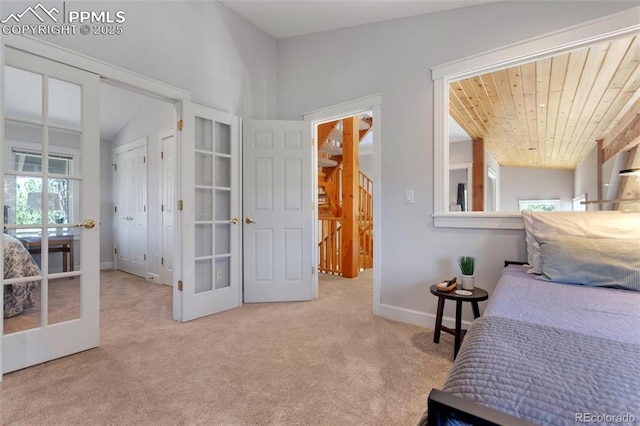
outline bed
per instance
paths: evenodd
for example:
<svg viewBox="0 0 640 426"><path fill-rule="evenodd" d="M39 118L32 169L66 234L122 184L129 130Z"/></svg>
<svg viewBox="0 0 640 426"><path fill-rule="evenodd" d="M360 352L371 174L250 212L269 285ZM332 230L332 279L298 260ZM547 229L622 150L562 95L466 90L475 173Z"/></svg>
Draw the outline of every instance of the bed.
<svg viewBox="0 0 640 426"><path fill-rule="evenodd" d="M4 258L4 280L35 276L40 275L40 270L30 254L18 240L10 235L4 234L3 238ZM33 297L33 293L39 285L40 281L25 281L4 286L4 318L8 318L20 314L26 309L31 308L35 306L35 301Z"/></svg>
<svg viewBox="0 0 640 426"><path fill-rule="evenodd" d="M594 222L569 225L576 218L567 214L562 219L560 228L540 224L533 215L534 226L527 230L529 259L526 265L508 265L492 294L483 316L473 322L442 390L433 390L429 398L427 413L419 423L432 425L464 423L471 424L521 424L632 423L640 421L640 234L640 216L627 216L622 219L628 222L622 229L604 229L597 224L606 216L595 216ZM538 242L538 259L529 236Z"/></svg>

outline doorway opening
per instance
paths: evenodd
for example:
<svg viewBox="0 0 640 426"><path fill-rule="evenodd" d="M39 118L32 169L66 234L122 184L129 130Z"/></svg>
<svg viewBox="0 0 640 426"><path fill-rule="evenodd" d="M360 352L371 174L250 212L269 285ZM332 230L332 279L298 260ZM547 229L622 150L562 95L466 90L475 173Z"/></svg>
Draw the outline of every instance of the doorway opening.
<svg viewBox="0 0 640 426"><path fill-rule="evenodd" d="M176 113L173 103L153 98L115 85L102 83L100 88L101 118L101 207L102 224L101 233L101 269L115 269L145 278L159 284L171 286L173 281L173 217L175 202Z"/></svg>
<svg viewBox="0 0 640 426"><path fill-rule="evenodd" d="M366 111L361 113L317 124L316 129L317 140L318 192L317 202L318 208L318 260L318 272L349 278L358 278L359 272L372 269L374 260L373 217L373 146L373 111Z"/></svg>

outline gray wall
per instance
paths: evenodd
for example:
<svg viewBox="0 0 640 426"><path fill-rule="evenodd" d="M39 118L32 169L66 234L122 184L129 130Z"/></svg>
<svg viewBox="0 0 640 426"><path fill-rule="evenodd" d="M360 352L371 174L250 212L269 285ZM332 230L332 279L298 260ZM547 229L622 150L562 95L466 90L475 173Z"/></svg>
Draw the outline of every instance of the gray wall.
<svg viewBox="0 0 640 426"><path fill-rule="evenodd" d="M526 259L524 232L519 230L447 229L433 227L433 84L430 71L431 67L534 37L633 7L637 2L583 1L578 8L575 2L554 2L518 1L492 3L473 7L296 37L278 41L278 117L282 119L300 119L304 113L376 93L382 93L381 146L381 183L382 189L381 234L377 236L381 249L381 301L385 315L407 318L420 318L424 325L433 326L437 299L428 295L427 285L458 274L454 259L460 255L475 255L478 262L476 281L478 286L492 290L499 277L504 259ZM405 189L415 190L415 204L404 204ZM454 311L447 309L445 315L451 317ZM332 58L322 62L317 58ZM471 318L465 309L465 318Z"/></svg>
<svg viewBox="0 0 640 426"><path fill-rule="evenodd" d="M574 180L574 172L565 170L539 169L529 168L501 167L500 194L500 211L518 211L518 200L523 199L561 199L561 209L565 211L572 211L572 204Z"/></svg>
<svg viewBox="0 0 640 426"><path fill-rule="evenodd" d="M574 187L573 198L582 194L587 194L587 200L598 200L598 195L597 170L598 166L597 159L597 146L594 147L580 164L576 168L574 174Z"/></svg>
<svg viewBox="0 0 640 426"><path fill-rule="evenodd" d="M110 269L113 265L113 242L114 228L113 223L114 203L111 196L112 192L112 165L111 156L112 148L111 141L101 139L100 144L100 258L101 268L106 269Z"/></svg>

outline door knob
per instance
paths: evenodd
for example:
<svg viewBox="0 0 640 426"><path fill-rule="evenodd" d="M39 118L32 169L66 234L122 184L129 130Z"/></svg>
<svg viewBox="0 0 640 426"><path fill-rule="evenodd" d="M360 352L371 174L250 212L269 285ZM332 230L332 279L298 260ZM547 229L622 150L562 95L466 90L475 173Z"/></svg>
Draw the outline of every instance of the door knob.
<svg viewBox="0 0 640 426"><path fill-rule="evenodd" d="M239 222L238 218L235 217L231 219L231 223L235 225L236 224Z"/></svg>
<svg viewBox="0 0 640 426"><path fill-rule="evenodd" d="M246 223L249 224L255 224L256 222L252 219L248 217L245 220Z"/></svg>
<svg viewBox="0 0 640 426"><path fill-rule="evenodd" d="M73 227L83 227L87 229L91 229L95 227L96 224L94 220L92 219L88 219L82 223L78 223L73 225Z"/></svg>

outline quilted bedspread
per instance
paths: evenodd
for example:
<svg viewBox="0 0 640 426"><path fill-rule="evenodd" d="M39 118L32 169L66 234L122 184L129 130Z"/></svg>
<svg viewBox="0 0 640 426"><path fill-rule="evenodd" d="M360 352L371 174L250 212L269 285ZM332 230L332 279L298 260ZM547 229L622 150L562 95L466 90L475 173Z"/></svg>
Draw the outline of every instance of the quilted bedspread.
<svg viewBox="0 0 640 426"><path fill-rule="evenodd" d="M587 417L601 424L612 423L625 423L624 416L640 421L640 292L588 287L540 281L525 273L523 269L513 268L506 270L491 297L484 314L471 325L443 390L452 394L538 424L562 425L579 423Z"/></svg>
<svg viewBox="0 0 640 426"><path fill-rule="evenodd" d="M35 276L40 274L40 270L30 254L18 240L4 233L3 239L4 255L4 280L8 279ZM24 310L35 306L35 302L33 298L32 294L39 284L39 281L28 281L4 286L4 317L6 318L17 315Z"/></svg>

